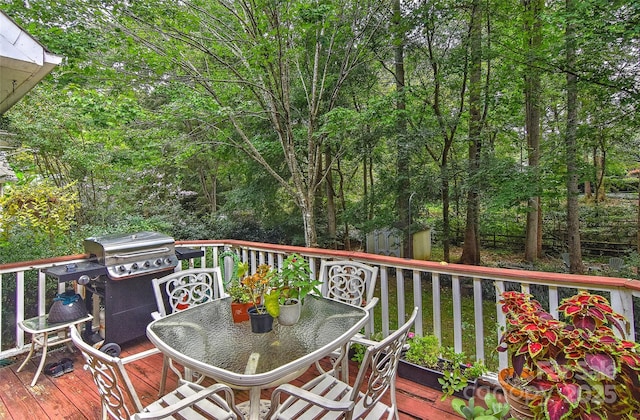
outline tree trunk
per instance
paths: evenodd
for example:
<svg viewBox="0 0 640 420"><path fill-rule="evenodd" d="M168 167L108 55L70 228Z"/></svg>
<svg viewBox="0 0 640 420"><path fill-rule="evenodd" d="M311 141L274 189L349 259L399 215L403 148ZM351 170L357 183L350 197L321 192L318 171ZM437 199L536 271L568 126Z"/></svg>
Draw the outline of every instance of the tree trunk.
<svg viewBox="0 0 640 420"><path fill-rule="evenodd" d="M401 11L400 0L393 0L393 16L392 20L394 37L395 77L397 95L396 108L397 112L396 129L397 146L396 169L397 173L396 206L399 228L403 234L403 257L412 258L412 238L410 228L411 222L409 218L410 176L410 158L405 111L406 107L404 92L405 81L404 60L404 32Z"/></svg>
<svg viewBox="0 0 640 420"><path fill-rule="evenodd" d="M575 25L569 20L566 27L565 40L566 44L567 112L567 118L565 138L567 174L567 216L568 250L570 258L570 265L569 269L571 273L582 273L584 269L582 262L580 236L578 191L578 158L576 137L577 125L577 108L578 104L577 77L573 70L576 62L576 42ZM567 16L573 16L575 5L575 0L566 0Z"/></svg>
<svg viewBox="0 0 640 420"><path fill-rule="evenodd" d="M343 171L341 167L341 159L338 157L337 162L339 179L339 183L338 196L340 200L342 206L343 212L346 212L347 204L345 196L344 179L344 175ZM350 235L349 222L347 218L344 218L344 237L343 242L345 250L351 250Z"/></svg>
<svg viewBox="0 0 640 420"><path fill-rule="evenodd" d="M540 72L537 67L538 55L542 40L540 15L544 6L543 0L524 0L525 20L524 28L525 34L525 48L528 54L524 80L525 100L525 125L528 150L528 167L534 172L536 185L539 179L538 171L540 156L540 101L541 89ZM541 218L540 198L537 194L529 198L528 203L525 245L525 261L534 262L540 257L541 244L538 243L538 223Z"/></svg>
<svg viewBox="0 0 640 420"><path fill-rule="evenodd" d="M469 164L468 168L469 176L469 187L467 195L467 202L466 223L463 250L460 262L464 264L479 265L480 261L479 213L478 174L480 167L480 159L482 140L482 128L481 97L482 87L481 83L482 69L482 29L481 25L482 19L480 0L473 0L472 7L470 39L469 102L470 117L469 126L469 147L468 152Z"/></svg>
<svg viewBox="0 0 640 420"><path fill-rule="evenodd" d="M301 208L302 212L305 236L305 246L310 247L318 247L315 216L314 210L315 194L309 194L303 198L299 204L299 208Z"/></svg>
<svg viewBox="0 0 640 420"><path fill-rule="evenodd" d="M606 154L603 147L600 153L596 153L594 158L595 162L594 162L596 170L596 188L595 192L596 198L596 202L601 203L606 200L606 196L604 180L605 172L606 158Z"/></svg>
<svg viewBox="0 0 640 420"><path fill-rule="evenodd" d="M327 233L329 237L329 244L332 249L337 249L337 232L336 215L337 213L335 203L335 194L333 184L332 170L331 166L332 158L332 152L330 146L326 146L325 153L325 164L326 166L325 189L327 204L326 208L327 222Z"/></svg>
<svg viewBox="0 0 640 420"><path fill-rule="evenodd" d="M441 175L441 186L442 190L441 192L443 212L443 236L442 240L443 244L443 260L446 262L450 262L450 252L451 236L449 208L450 206L449 183L448 176L448 163L446 157L443 157L443 161L440 169Z"/></svg>

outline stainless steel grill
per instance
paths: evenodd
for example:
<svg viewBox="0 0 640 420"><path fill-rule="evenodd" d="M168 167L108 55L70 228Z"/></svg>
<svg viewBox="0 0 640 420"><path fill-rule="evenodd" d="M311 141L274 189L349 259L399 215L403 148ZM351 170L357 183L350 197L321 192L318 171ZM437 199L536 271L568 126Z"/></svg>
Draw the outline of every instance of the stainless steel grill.
<svg viewBox="0 0 640 420"><path fill-rule="evenodd" d="M161 233L144 231L131 234L113 234L88 238L83 241L85 252L90 255L90 261L47 269L47 274L57 277L59 282L74 281L85 285L88 295L85 300L91 313L96 314L97 305L104 306L105 342L121 343L144 336L147 324L152 320L151 315L157 308L151 282L153 278L163 276L173 271L181 259L195 258L203 255L202 251L175 247L174 239ZM97 341L91 324L87 324L84 338L88 341ZM92 296L99 296L99 302Z"/></svg>
<svg viewBox="0 0 640 420"><path fill-rule="evenodd" d="M113 280L122 280L132 277L160 272L175 268L179 262L175 254L175 243L173 238L157 232L140 232L132 234L116 234L86 238L83 243L85 252L93 256L97 263L106 267L108 277Z"/></svg>

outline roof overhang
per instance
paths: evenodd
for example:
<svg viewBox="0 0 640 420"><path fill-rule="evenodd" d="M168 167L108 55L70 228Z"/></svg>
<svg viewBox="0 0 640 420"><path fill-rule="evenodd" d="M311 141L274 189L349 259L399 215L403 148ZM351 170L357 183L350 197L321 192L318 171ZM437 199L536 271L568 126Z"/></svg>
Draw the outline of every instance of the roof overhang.
<svg viewBox="0 0 640 420"><path fill-rule="evenodd" d="M54 67L62 62L63 57L48 52L44 47L0 10L0 115L4 113L25 95L41 80L52 71Z"/></svg>

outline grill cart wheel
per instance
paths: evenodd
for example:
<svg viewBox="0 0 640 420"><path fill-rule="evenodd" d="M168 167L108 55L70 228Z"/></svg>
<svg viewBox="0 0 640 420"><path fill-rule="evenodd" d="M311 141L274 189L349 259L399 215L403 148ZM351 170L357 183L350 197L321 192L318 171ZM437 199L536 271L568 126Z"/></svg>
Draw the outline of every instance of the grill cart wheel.
<svg viewBox="0 0 640 420"><path fill-rule="evenodd" d="M119 356L121 352L121 347L116 343L108 343L104 345L98 350L112 357L119 357Z"/></svg>

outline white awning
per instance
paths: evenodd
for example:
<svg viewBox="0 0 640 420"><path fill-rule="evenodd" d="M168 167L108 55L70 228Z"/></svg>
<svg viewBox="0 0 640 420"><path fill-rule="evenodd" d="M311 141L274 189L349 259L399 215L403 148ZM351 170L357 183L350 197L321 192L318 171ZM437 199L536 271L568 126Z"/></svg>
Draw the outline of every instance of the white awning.
<svg viewBox="0 0 640 420"><path fill-rule="evenodd" d="M0 114L4 113L27 93L57 65L62 62L62 57L48 52L44 47L0 10Z"/></svg>

